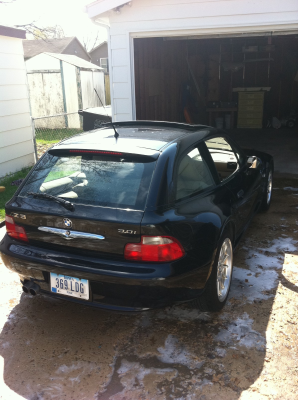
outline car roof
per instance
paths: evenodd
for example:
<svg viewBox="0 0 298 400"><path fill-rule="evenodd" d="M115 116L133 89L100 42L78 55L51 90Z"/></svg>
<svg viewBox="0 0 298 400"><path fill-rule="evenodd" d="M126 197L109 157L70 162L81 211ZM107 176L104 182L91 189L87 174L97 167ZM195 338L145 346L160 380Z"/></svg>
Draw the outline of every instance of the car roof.
<svg viewBox="0 0 298 400"><path fill-rule="evenodd" d="M102 150L119 151L133 153L154 153L163 151L170 143L183 140L183 138L191 133L197 133L196 140L202 139L209 135L211 128L203 125L192 125L177 123L150 121L129 121L127 122L120 122L103 124L101 128L83 133L64 140L53 147L52 150L65 150L69 149L94 150ZM119 135L116 141L114 127Z"/></svg>

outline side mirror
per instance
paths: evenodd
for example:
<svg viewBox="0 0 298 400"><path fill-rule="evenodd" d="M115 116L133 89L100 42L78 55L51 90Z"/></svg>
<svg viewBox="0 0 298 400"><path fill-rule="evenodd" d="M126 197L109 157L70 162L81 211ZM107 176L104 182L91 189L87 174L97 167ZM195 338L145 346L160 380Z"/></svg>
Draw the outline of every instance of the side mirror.
<svg viewBox="0 0 298 400"><path fill-rule="evenodd" d="M261 159L256 156L249 156L247 159L247 164L250 169L256 169L260 167L258 166L260 166L262 162Z"/></svg>

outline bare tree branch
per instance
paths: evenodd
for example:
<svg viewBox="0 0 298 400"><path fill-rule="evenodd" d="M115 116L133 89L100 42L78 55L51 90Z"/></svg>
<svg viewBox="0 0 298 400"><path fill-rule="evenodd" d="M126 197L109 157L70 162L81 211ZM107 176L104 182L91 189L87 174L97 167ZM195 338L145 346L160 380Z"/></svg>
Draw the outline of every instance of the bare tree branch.
<svg viewBox="0 0 298 400"><path fill-rule="evenodd" d="M86 51L89 52L93 50L100 42L100 38L99 31L95 31L97 32L94 34L90 33L88 36L84 36L82 39L82 43Z"/></svg>
<svg viewBox="0 0 298 400"><path fill-rule="evenodd" d="M50 27L41 27L37 25L35 21L32 22L28 24L19 25L16 25L16 27L24 29L28 34L33 36L35 38L33 39L38 39L46 41L53 39L57 39L65 37L65 36L64 32L61 26L57 25Z"/></svg>

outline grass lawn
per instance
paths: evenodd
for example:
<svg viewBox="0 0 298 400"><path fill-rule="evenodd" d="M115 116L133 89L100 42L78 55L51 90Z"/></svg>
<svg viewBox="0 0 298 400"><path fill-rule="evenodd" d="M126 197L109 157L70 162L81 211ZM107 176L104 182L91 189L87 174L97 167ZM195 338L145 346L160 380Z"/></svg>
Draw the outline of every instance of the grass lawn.
<svg viewBox="0 0 298 400"><path fill-rule="evenodd" d="M71 128L67 129L57 129L37 128L36 131L36 138L37 144L53 144L58 142L62 140L63 139L67 138L82 132L84 130L80 129Z"/></svg>
<svg viewBox="0 0 298 400"><path fill-rule="evenodd" d="M5 189L6 188L4 192L0 193L0 221L4 220L5 216L5 203L9 200L10 200L13 195L17 189L19 187L17 186L11 186L11 182L16 181L14 180L25 178L31 169L31 167L27 168L25 168L18 172L14 174L0 179L0 186L5 186Z"/></svg>

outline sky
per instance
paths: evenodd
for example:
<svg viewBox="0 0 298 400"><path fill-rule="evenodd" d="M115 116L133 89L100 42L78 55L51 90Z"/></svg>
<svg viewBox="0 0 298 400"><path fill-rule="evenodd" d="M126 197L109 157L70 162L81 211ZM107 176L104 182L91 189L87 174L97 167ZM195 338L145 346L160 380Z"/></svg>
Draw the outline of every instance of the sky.
<svg viewBox="0 0 298 400"><path fill-rule="evenodd" d="M85 5L94 1L92 0L20 0L16 0L10 4L0 4L0 24L10 26L26 24L35 21L37 26L49 26L60 25L63 29L66 37L76 36L82 41L83 37L94 37L98 29L100 33L100 38L99 43L106 40L106 32L104 28L94 25L84 10Z"/></svg>

